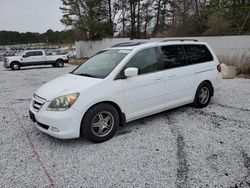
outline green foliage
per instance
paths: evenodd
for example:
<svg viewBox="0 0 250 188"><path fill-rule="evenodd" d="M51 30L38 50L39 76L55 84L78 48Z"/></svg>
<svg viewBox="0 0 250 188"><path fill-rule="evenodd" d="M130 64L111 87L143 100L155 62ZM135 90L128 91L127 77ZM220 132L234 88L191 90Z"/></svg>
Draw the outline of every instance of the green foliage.
<svg viewBox="0 0 250 188"><path fill-rule="evenodd" d="M99 1L101 0L62 0L63 6L59 8L61 9L63 13L63 17L61 20L62 23L67 26L72 28L73 29L80 30L84 32L88 33L88 38L92 40L99 39L108 36L111 32L113 36L113 25L114 24L110 23L109 17L109 9L110 7L108 5L109 1L105 0ZM82 39L86 39L86 36L83 36Z"/></svg>
<svg viewBox="0 0 250 188"><path fill-rule="evenodd" d="M214 12L213 14L209 16L208 21L208 28L205 34L211 36L222 36L227 35L232 33L232 30L230 33L230 25L226 19L225 18L223 14L223 12Z"/></svg>
<svg viewBox="0 0 250 188"><path fill-rule="evenodd" d="M203 11L204 11L208 18L208 29L207 34L212 35L217 35L223 33L223 35L234 34L238 35L245 34L249 33L250 29L250 1L248 0L210 0L206 7L204 7Z"/></svg>
<svg viewBox="0 0 250 188"><path fill-rule="evenodd" d="M75 35L73 30L61 31L60 32L58 31L49 30L46 32L41 34L37 33L25 32L27 33L22 33L11 31L0 31L0 45L13 44L19 44L38 43L45 43L56 44L67 43L71 43L75 41Z"/></svg>

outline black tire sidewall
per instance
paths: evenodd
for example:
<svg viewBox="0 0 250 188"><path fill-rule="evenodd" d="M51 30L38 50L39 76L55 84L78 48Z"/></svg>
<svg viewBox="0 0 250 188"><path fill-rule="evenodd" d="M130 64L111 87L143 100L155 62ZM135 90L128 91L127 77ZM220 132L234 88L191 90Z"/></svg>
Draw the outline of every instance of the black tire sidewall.
<svg viewBox="0 0 250 188"><path fill-rule="evenodd" d="M64 67L64 62L61 60L57 60L56 63L56 67L60 67L58 68ZM60 66L60 62L62 65L63 66Z"/></svg>
<svg viewBox="0 0 250 188"><path fill-rule="evenodd" d="M101 104L99 104L95 106L88 110L86 114L83 119L81 126L81 131L84 136L89 140L95 143L98 143L103 142L108 140L114 136L119 126L119 114L115 107L112 106L112 105L105 103ZM93 119L97 114L101 112L102 111L106 111L112 114L114 118L114 125L112 129L109 134L103 137L99 137L97 136L92 132L91 125Z"/></svg>
<svg viewBox="0 0 250 188"><path fill-rule="evenodd" d="M12 70L19 70L20 68L20 64L17 62L13 62L13 64L12 62L10 66ZM15 65L19 66L18 67L18 69L15 69L14 66Z"/></svg>
<svg viewBox="0 0 250 188"><path fill-rule="evenodd" d="M197 108L203 108L207 106L208 106L208 105L210 102L212 95L212 89L210 84L206 82L202 82L198 87L196 92L194 102L194 106ZM203 88L206 87L209 89L209 97L208 101L204 104L200 103L199 98L199 93L202 88Z"/></svg>

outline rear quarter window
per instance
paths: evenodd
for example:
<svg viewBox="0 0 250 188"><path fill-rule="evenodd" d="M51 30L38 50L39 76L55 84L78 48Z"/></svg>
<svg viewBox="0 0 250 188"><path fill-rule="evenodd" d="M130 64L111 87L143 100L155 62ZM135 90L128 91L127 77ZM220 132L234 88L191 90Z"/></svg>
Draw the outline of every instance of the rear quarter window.
<svg viewBox="0 0 250 188"><path fill-rule="evenodd" d="M188 62L188 64L192 64L203 63L211 61L213 61L213 57L211 53L208 48L204 45L200 45L196 44L198 45L184 45L184 47L186 54Z"/></svg>

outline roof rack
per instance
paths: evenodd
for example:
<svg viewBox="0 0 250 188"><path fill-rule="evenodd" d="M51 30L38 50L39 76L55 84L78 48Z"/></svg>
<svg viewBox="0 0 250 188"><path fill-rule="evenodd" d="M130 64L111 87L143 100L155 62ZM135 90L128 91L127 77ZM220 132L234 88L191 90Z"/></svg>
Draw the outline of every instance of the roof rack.
<svg viewBox="0 0 250 188"><path fill-rule="evenodd" d="M112 46L110 47L124 47L135 46L146 43L144 42L125 42L123 43L119 43Z"/></svg>
<svg viewBox="0 0 250 188"><path fill-rule="evenodd" d="M167 39L160 42L165 42L178 41L184 42L185 41L189 41L198 42L198 40L194 39Z"/></svg>

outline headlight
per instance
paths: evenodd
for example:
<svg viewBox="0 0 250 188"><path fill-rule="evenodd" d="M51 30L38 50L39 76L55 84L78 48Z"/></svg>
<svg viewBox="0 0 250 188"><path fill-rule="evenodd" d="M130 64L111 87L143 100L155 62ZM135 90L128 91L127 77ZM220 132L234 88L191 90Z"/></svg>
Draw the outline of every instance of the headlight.
<svg viewBox="0 0 250 188"><path fill-rule="evenodd" d="M48 111L65 111L69 109L75 102L77 99L79 95L79 93L72 93L74 94L70 94L58 97L51 101L51 102L47 108Z"/></svg>

